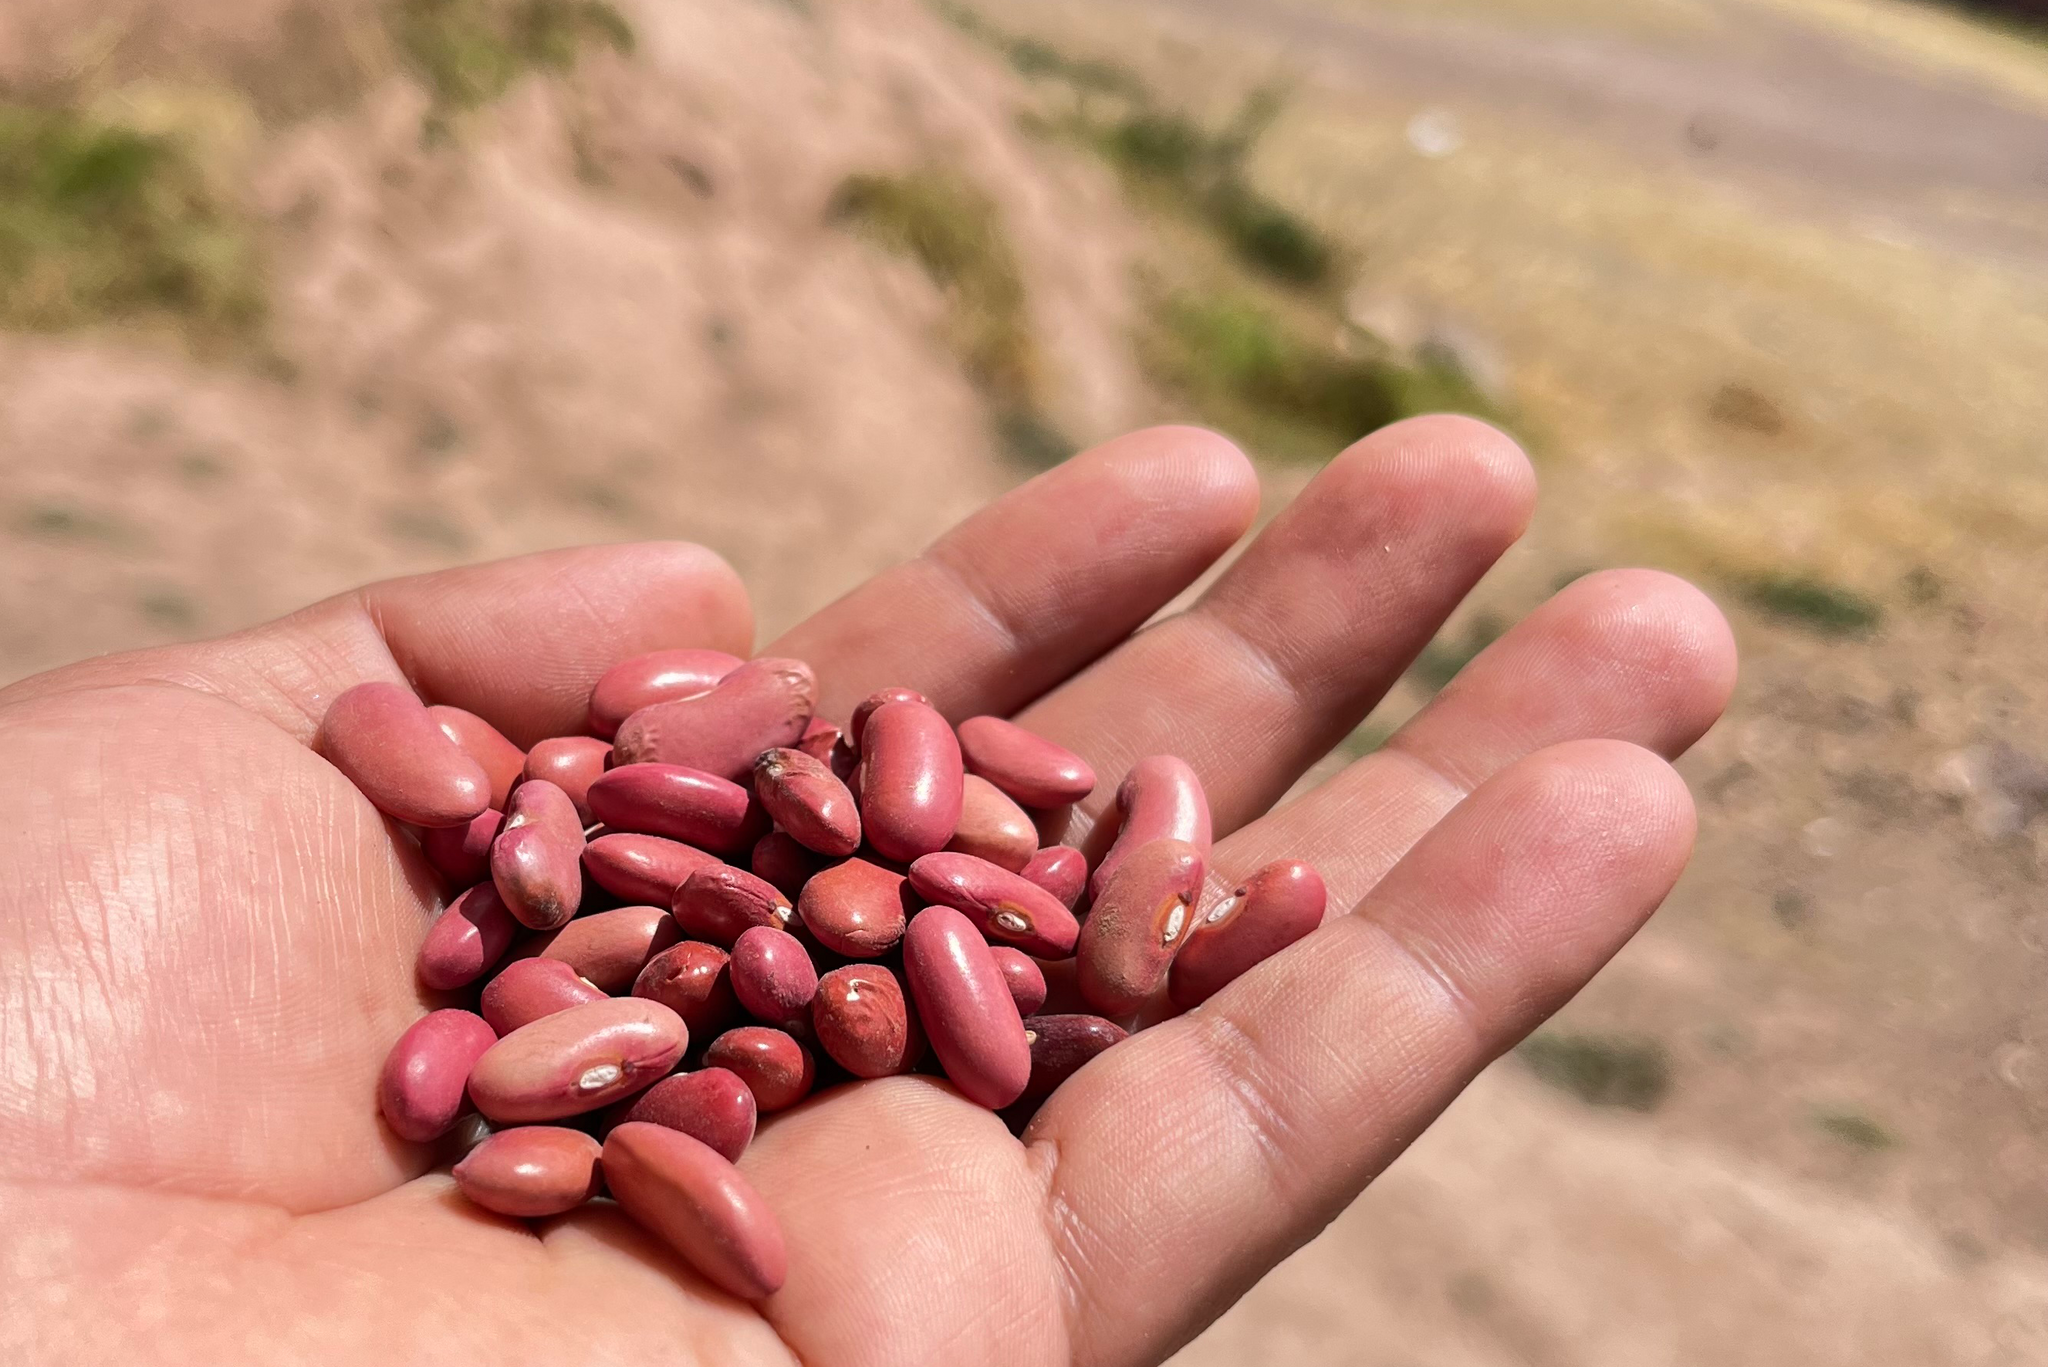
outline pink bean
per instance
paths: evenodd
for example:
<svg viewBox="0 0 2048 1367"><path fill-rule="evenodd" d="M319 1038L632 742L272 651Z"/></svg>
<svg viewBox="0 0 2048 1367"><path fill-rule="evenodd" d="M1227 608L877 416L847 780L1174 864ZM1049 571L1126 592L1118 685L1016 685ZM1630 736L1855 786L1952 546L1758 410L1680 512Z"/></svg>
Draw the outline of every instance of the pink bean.
<svg viewBox="0 0 2048 1367"><path fill-rule="evenodd" d="M679 765L637 762L610 769L591 784L587 797L594 815L610 830L659 835L723 855L749 849L767 827L747 788L716 775Z"/></svg>
<svg viewBox="0 0 2048 1367"><path fill-rule="evenodd" d="M993 1111L1008 1105L1022 1093L1030 1074L1030 1051L1015 999L984 938L966 917L951 908L936 906L921 910L911 922L904 939L904 974L928 1040L947 1076L966 1098Z"/></svg>
<svg viewBox="0 0 2048 1367"><path fill-rule="evenodd" d="M1030 817L1019 806L987 780L971 774L964 776L962 816L946 850L974 855L1013 872L1021 872L1027 867L1038 848L1038 833Z"/></svg>
<svg viewBox="0 0 2048 1367"><path fill-rule="evenodd" d="M322 719L314 748L337 767L379 810L396 819L425 829L465 825L491 806L491 784L483 768L444 734L411 690L392 683L371 682L347 689L335 698Z"/></svg>
<svg viewBox="0 0 2048 1367"><path fill-rule="evenodd" d="M425 829L420 832L420 847L423 855L452 887L467 888L488 878L490 849L504 821L503 813L495 808L486 811L465 825Z"/></svg>
<svg viewBox="0 0 2048 1367"><path fill-rule="evenodd" d="M873 712L863 732L860 811L867 840L882 857L904 863L944 848L961 821L964 773L958 743L950 726L938 712L926 704L906 701L887 703Z"/></svg>
<svg viewBox="0 0 2048 1367"><path fill-rule="evenodd" d="M761 1114L775 1113L799 1102L811 1092L816 1066L808 1050L787 1032L769 1027L749 1026L729 1030L718 1036L704 1052L705 1068L717 1067L733 1072L746 1083Z"/></svg>
<svg viewBox="0 0 2048 1367"><path fill-rule="evenodd" d="M909 909L905 877L864 859L852 858L819 872L803 886L796 908L802 923L825 949L850 958L873 959L887 953L899 943L908 921Z"/></svg>
<svg viewBox="0 0 2048 1367"><path fill-rule="evenodd" d="M487 721L473 713L449 705L433 705L426 710L439 729L483 769L491 786L491 805L502 810L513 785L521 778L527 755Z"/></svg>
<svg viewBox="0 0 2048 1367"><path fill-rule="evenodd" d="M608 833L591 840L584 850L583 864L590 877L607 892L628 902L670 905L680 887L696 870L721 864L716 857L688 845L656 836L627 833Z"/></svg>
<svg viewBox="0 0 2048 1367"><path fill-rule="evenodd" d="M402 1138L414 1142L428 1142L450 1131L464 1108L465 1084L476 1061L494 1047L498 1038L484 1019L470 1012L450 1009L433 1011L414 1023L399 1039L385 1059L379 1082L380 1107L389 1127Z"/></svg>
<svg viewBox="0 0 2048 1367"><path fill-rule="evenodd" d="M479 1057L469 1075L469 1093L480 1112L499 1124L546 1121L591 1111L652 1084L675 1066L687 1045L688 1031L681 1016L659 1002L633 997L592 1002L545 1016L502 1038Z"/></svg>
<svg viewBox="0 0 2048 1367"><path fill-rule="evenodd" d="M660 1081L629 1103L620 1123L652 1123L690 1135L732 1162L737 1162L752 1139L757 1124L757 1106L751 1090L739 1075L723 1067L708 1067L695 1072L673 1075Z"/></svg>
<svg viewBox="0 0 2048 1367"><path fill-rule="evenodd" d="M596 1195L599 1184L600 1143L588 1134L564 1127L528 1126L492 1133L454 1166L452 1176L466 1198L485 1209L516 1218L540 1218L564 1213Z"/></svg>
<svg viewBox="0 0 2048 1367"><path fill-rule="evenodd" d="M1039 849L1021 871L1022 876L1049 892L1069 909L1073 909L1088 881L1088 868L1085 858L1079 850L1069 846L1060 845Z"/></svg>
<svg viewBox="0 0 2048 1367"><path fill-rule="evenodd" d="M609 767L613 748L604 741L589 737L548 738L537 743L527 755L523 776L527 779L543 779L553 783L567 793L576 806L580 817L587 827L594 820L588 804L588 788Z"/></svg>
<svg viewBox="0 0 2048 1367"><path fill-rule="evenodd" d="M1091 898L1099 899L1119 865L1134 851L1158 839L1175 839L1194 845L1205 860L1212 845L1212 823L1207 798L1198 776L1186 762L1174 756L1152 756L1136 762L1119 787L1115 799L1121 819L1115 840L1094 869L1090 882Z"/></svg>
<svg viewBox="0 0 2048 1367"><path fill-rule="evenodd" d="M517 931L518 923L491 883L479 883L460 896L430 926L417 955L417 974L421 983L433 991L450 991L465 987L479 979L503 958Z"/></svg>
<svg viewBox="0 0 2048 1367"><path fill-rule="evenodd" d="M566 962L584 979L606 993L622 993L629 990L648 961L680 940L682 932L666 907L631 906L581 917L564 924L540 957Z"/></svg>
<svg viewBox="0 0 2048 1367"><path fill-rule="evenodd" d="M742 869L716 864L696 871L677 891L672 904L676 922L688 936L730 948L746 930L755 927L785 928L792 914L791 902L772 884Z"/></svg>
<svg viewBox="0 0 2048 1367"><path fill-rule="evenodd" d="M991 946L990 952L1022 1016L1029 1016L1043 1007L1047 996L1048 986L1042 970L1036 961L1017 949L1004 945Z"/></svg>
<svg viewBox="0 0 2048 1367"><path fill-rule="evenodd" d="M823 861L783 831L773 831L756 843L750 857L751 872L775 886L787 898L794 899L811 876L822 867Z"/></svg>
<svg viewBox="0 0 2048 1367"><path fill-rule="evenodd" d="M1130 854L1098 898L1081 930L1077 951L1078 986L1084 1000L1103 1017L1130 1017L1164 984L1171 965L1191 930L1193 903L1201 892L1205 855L1188 841L1156 840Z"/></svg>
<svg viewBox="0 0 2048 1367"><path fill-rule="evenodd" d="M878 708L889 703L902 701L929 705L929 699L917 691L901 687L890 687L875 691L857 705L850 716L844 738L855 758L861 754L863 736L867 722Z"/></svg>
<svg viewBox="0 0 2048 1367"><path fill-rule="evenodd" d="M547 780L534 779L522 782L513 794L504 825L491 850L492 880L519 923L534 929L550 929L568 922L579 909L583 886L581 859L585 845L582 823L569 796Z"/></svg>
<svg viewBox="0 0 2048 1367"><path fill-rule="evenodd" d="M717 650L684 648L658 651L630 658L611 667L600 678L591 693L587 726L596 735L610 739L630 714L650 705L700 696L711 691L719 682L743 664L740 658Z"/></svg>
<svg viewBox="0 0 2048 1367"><path fill-rule="evenodd" d="M813 713L817 685L809 667L799 660L763 658L744 663L703 696L645 706L622 721L614 741L617 765L651 762L685 766L733 780L746 774L762 751L795 743L801 737Z"/></svg>
<svg viewBox="0 0 2048 1367"><path fill-rule="evenodd" d="M852 793L824 762L798 749L778 748L763 752L754 768L755 791L769 816L800 844L829 858L851 855L860 847L863 826Z"/></svg>
<svg viewBox="0 0 2048 1367"><path fill-rule="evenodd" d="M1042 809L1056 808L1083 800L1093 791L1097 778L1091 767L1078 755L1014 723L994 716L978 716L963 721L957 731L968 771L981 776L1022 805Z"/></svg>
<svg viewBox="0 0 2048 1367"><path fill-rule="evenodd" d="M793 1032L808 1028L811 1005L817 991L818 977L814 964L800 940L782 930L757 925L743 932L733 946L730 969L732 986L740 1007L763 1023Z"/></svg>
<svg viewBox="0 0 2048 1367"><path fill-rule="evenodd" d="M539 957L517 960L505 966L482 991L480 1008L484 1018L501 1037L535 1021L572 1007L605 999L607 993L579 975L570 964L554 958Z"/></svg>
<svg viewBox="0 0 2048 1367"><path fill-rule="evenodd" d="M682 941L653 957L633 983L632 996L664 1004L680 1016L694 1037L701 1038L717 1035L739 1012L731 987L728 954L716 946L694 941Z"/></svg>
<svg viewBox="0 0 2048 1367"><path fill-rule="evenodd" d="M858 1078L872 1078L909 1072L923 1054L924 1042L898 979L886 966L862 963L832 970L821 977L813 1006L813 1029L819 1045L833 1060Z"/></svg>
<svg viewBox="0 0 2048 1367"><path fill-rule="evenodd" d="M708 1146L686 1134L657 1125L631 1121L612 1130L605 1143L601 1162L610 1193L637 1223L678 1252L692 1268L721 1289L742 1300L763 1300L782 1287L788 1261L781 1231L772 1213L736 1167Z"/></svg>
<svg viewBox="0 0 2048 1367"><path fill-rule="evenodd" d="M1319 928L1328 899L1324 882L1313 866L1298 860L1281 860L1263 867L1196 918L1169 976L1169 999L1178 1010L1192 1010L1252 967Z"/></svg>
<svg viewBox="0 0 2048 1367"><path fill-rule="evenodd" d="M1128 1037L1128 1031L1113 1022L1090 1014L1064 1014L1029 1017L1022 1023L1031 1042L1031 1075L1022 1100L1032 1104L1045 1098L1094 1057Z"/></svg>
<svg viewBox="0 0 2048 1367"><path fill-rule="evenodd" d="M1053 895L1022 876L967 854L940 853L925 856L910 865L909 882L918 895L933 903L949 906L965 914L992 942L1005 943L1039 958L1065 958L1073 952L1080 930L1073 913Z"/></svg>

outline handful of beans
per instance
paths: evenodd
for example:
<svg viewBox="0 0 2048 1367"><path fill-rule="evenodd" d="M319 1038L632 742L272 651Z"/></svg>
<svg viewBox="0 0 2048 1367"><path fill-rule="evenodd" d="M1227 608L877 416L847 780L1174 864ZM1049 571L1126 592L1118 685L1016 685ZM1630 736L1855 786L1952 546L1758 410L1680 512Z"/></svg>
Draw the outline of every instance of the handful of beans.
<svg viewBox="0 0 2048 1367"><path fill-rule="evenodd" d="M322 722L317 748L386 815L415 829L422 854L458 894L427 931L417 959L420 984L468 1003L427 1013L394 1044L380 1076L381 1112L402 1139L467 1147L452 1175L477 1206L521 1219L558 1215L604 1192L714 1284L745 1300L767 1297L783 1284L787 1256L774 1214L736 1166L758 1121L837 1081L928 1071L1020 1129L1051 1091L1161 1006L1187 1010L1321 923L1323 880L1300 861L1271 863L1238 886L1204 890L1212 823L1193 769L1170 755L1141 759L1116 790L1117 836L1092 870L1079 849L1041 845L1034 817L1087 798L1097 778L1081 757L1004 719L982 715L953 726L916 691L887 688L861 702L843 727L814 716L815 677L801 661L671 649L612 667L592 690L588 735L546 739L525 752L473 713L422 703L401 685L369 682L338 695ZM1047 1013L1047 962L1075 961L1056 981L1088 1011Z"/></svg>

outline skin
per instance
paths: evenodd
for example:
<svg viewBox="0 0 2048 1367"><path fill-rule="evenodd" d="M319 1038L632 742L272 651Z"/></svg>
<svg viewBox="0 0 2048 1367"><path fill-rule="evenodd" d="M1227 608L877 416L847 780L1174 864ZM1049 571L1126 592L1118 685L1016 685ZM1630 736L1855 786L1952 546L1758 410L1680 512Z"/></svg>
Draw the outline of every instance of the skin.
<svg viewBox="0 0 2048 1367"><path fill-rule="evenodd" d="M1235 880L1280 856L1310 859L1329 880L1331 915L1319 931L1232 983L1199 1011L1150 1029L1092 1063L1045 1106L1022 1143L936 1081L906 1076L842 1088L767 1121L743 1164L788 1236L788 1285L758 1308L723 1297L606 1206L527 1226L469 1208L424 1149L398 1142L376 1120L374 1082L386 1049L422 1010L411 962L437 898L431 873L308 743L325 701L349 683L386 678L485 717L520 745L581 726L590 685L615 658L667 646L749 651L751 618L735 576L701 548L661 544L568 551L374 586L225 640L90 661L0 690L0 769L37 779L0 790L0 1251L10 1272L0 1350L7 1360L229 1361L261 1342L266 1361L948 1364L1140 1364L1160 1361L1341 1210L1484 1067L1570 997L1664 898L1692 846L1692 804L1669 765L1722 711L1735 671L1726 625L1702 594L1658 573L1608 572L1581 578L1488 649L1388 744L1278 813L1267 808L1378 699L1531 515L1533 474L1505 437L1462 418L1391 427L1340 454L1191 608L1130 636L1249 528L1259 501L1253 470L1221 437L1183 428L1133 433L1044 474L766 648L813 662L829 717L889 683L917 687L949 716L1012 715L1114 776L1145 753L1183 754L1209 785L1218 877ZM1064 836L1084 846L1115 785L1101 784Z"/></svg>

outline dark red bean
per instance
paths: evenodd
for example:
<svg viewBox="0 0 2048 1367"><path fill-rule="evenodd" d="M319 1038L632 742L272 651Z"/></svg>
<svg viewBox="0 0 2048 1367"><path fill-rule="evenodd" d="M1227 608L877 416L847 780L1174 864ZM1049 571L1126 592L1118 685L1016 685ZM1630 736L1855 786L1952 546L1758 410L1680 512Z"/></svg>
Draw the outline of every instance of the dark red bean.
<svg viewBox="0 0 2048 1367"><path fill-rule="evenodd" d="M978 716L963 721L957 731L968 771L981 776L1022 805L1042 809L1054 808L1084 800L1093 790L1097 778L1091 767L1078 755L1014 723L994 716Z"/></svg>
<svg viewBox="0 0 2048 1367"><path fill-rule="evenodd" d="M906 701L885 703L869 717L863 733L860 811L867 842L884 857L904 864L945 847L957 829L962 813L964 777L957 739L942 715L926 704Z"/></svg>
<svg viewBox="0 0 2048 1367"><path fill-rule="evenodd" d="M730 948L747 929L759 926L781 929L788 925L792 912L790 901L772 884L742 869L716 864L696 871L677 891L672 905L677 924L691 937Z"/></svg>
<svg viewBox="0 0 2048 1367"><path fill-rule="evenodd" d="M723 1067L708 1067L694 1072L674 1075L660 1081L629 1103L620 1123L654 1123L689 1135L736 1163L755 1134L758 1108L751 1090L739 1075Z"/></svg>
<svg viewBox="0 0 2048 1367"><path fill-rule="evenodd" d="M420 847L424 856L451 887L467 888L489 877L490 848L505 820L502 812L494 808L481 814L466 825L425 829L420 832Z"/></svg>
<svg viewBox="0 0 2048 1367"><path fill-rule="evenodd" d="M740 1007L761 1022L789 1031L807 1030L818 983L816 968L802 943L785 931L757 925L743 932L732 947L730 970L732 986Z"/></svg>
<svg viewBox="0 0 2048 1367"><path fill-rule="evenodd" d="M457 898L430 926L418 952L417 971L421 984L434 991L449 991L465 987L483 977L503 958L518 931L518 924L492 884L480 883Z"/></svg>
<svg viewBox="0 0 2048 1367"><path fill-rule="evenodd" d="M620 1125L607 1136L601 1164L609 1191L632 1219L674 1249L693 1269L727 1293L744 1300L763 1300L782 1287L788 1262L780 1228L762 1198L730 1162L692 1136L660 1126L635 1122Z"/></svg>
<svg viewBox="0 0 2048 1367"><path fill-rule="evenodd" d="M489 1135L454 1166L452 1175L466 1198L485 1209L516 1218L540 1218L564 1213L596 1195L599 1186L600 1143L588 1134L562 1126L521 1126Z"/></svg>
<svg viewBox="0 0 2048 1367"><path fill-rule="evenodd" d="M1032 1066L1024 1097L1025 1102L1041 1101L1097 1055L1128 1037L1128 1031L1111 1021L1087 1014L1061 1014L1027 1017L1023 1023L1030 1042Z"/></svg>
<svg viewBox="0 0 2048 1367"><path fill-rule="evenodd" d="M1030 1052L1015 999L984 938L966 917L951 908L936 906L921 910L912 920L904 939L904 974L923 1030L948 1079L968 1099L993 1111L1008 1105L1022 1093L1030 1073Z"/></svg>
<svg viewBox="0 0 2048 1367"><path fill-rule="evenodd" d="M537 957L517 960L506 965L483 990L480 1005L483 1017L501 1037L542 1017L605 997L605 992L579 975L571 965L558 959Z"/></svg>
<svg viewBox="0 0 2048 1367"><path fill-rule="evenodd" d="M632 995L662 1003L680 1015L695 1038L707 1038L724 1029L739 1012L731 987L728 954L717 946L688 940L668 948L650 960L633 984Z"/></svg>
<svg viewBox="0 0 2048 1367"><path fill-rule="evenodd" d="M800 739L814 711L816 684L809 667L800 661L762 657L748 662L727 675L715 688L701 696L646 706L624 719L614 740L616 763L622 766L650 762L684 766L736 780L750 771L756 758L767 749L792 745Z"/></svg>
<svg viewBox="0 0 2048 1367"><path fill-rule="evenodd" d="M756 843L750 857L750 867L753 873L773 885L788 898L795 899L808 879L823 866L824 861L801 845L785 832L775 830Z"/></svg>
<svg viewBox="0 0 2048 1367"><path fill-rule="evenodd" d="M991 946L990 952L1022 1016L1028 1016L1038 1011L1045 1003L1048 987L1042 970L1037 962L1019 950L1006 945Z"/></svg>
<svg viewBox="0 0 2048 1367"><path fill-rule="evenodd" d="M763 752L754 769L755 790L768 815L796 841L811 850L829 857L851 856L861 845L862 824L852 793L825 763L800 750L780 748Z"/></svg>
<svg viewBox="0 0 2048 1367"><path fill-rule="evenodd" d="M1185 942L1193 919L1193 904L1201 891L1205 862L1203 853L1187 841L1157 839L1134 852L1124 861L1094 904L1081 930L1077 951L1079 991L1095 1012L1114 1019L1131 1016L1165 983L1171 964Z"/></svg>
<svg viewBox="0 0 2048 1367"><path fill-rule="evenodd" d="M854 858L818 872L803 886L796 908L803 924L824 948L849 958L878 958L899 944L911 911L905 877L864 859Z"/></svg>
<svg viewBox="0 0 2048 1367"><path fill-rule="evenodd" d="M402 1138L415 1142L428 1142L448 1132L462 1113L466 1082L476 1061L497 1043L497 1036L481 1017L463 1010L438 1010L419 1019L400 1038L385 1059L379 1082L380 1108L390 1128Z"/></svg>
<svg viewBox="0 0 2048 1367"><path fill-rule="evenodd" d="M601 888L626 902L670 906L683 883L696 871L721 864L717 857L680 842L657 836L628 833L607 833L589 842L583 854L583 867Z"/></svg>
<svg viewBox="0 0 2048 1367"><path fill-rule="evenodd" d="M370 682L342 691L329 706L315 738L315 747L381 811L392 818L424 829L466 825L491 806L491 784L483 768L441 730L419 699L409 689L388 682Z"/></svg>
<svg viewBox="0 0 2048 1367"><path fill-rule="evenodd" d="M1090 896L1098 900L1120 863L1134 851L1158 839L1176 839L1192 844L1206 860L1212 844L1212 823L1207 798L1198 776L1185 761L1173 756L1151 756L1135 763L1117 790L1116 803L1121 819L1115 840L1095 868L1090 879Z"/></svg>
<svg viewBox="0 0 2048 1367"><path fill-rule="evenodd" d="M491 788L491 805L502 810L513 786L521 778L527 755L487 721L473 713L447 704L427 707L428 714L444 734L484 769Z"/></svg>
<svg viewBox="0 0 2048 1367"><path fill-rule="evenodd" d="M794 747L829 765L837 751L842 747L844 729L819 717L813 717Z"/></svg>
<svg viewBox="0 0 2048 1367"><path fill-rule="evenodd" d="M820 1047L837 1063L858 1078L872 1078L907 1072L915 1066L923 1052L923 1039L909 1011L908 1002L898 979L885 965L861 963L838 968L822 976L813 1006L813 1030Z"/></svg>
<svg viewBox="0 0 2048 1367"><path fill-rule="evenodd" d="M684 648L658 651L625 660L606 670L592 690L587 724L594 735L611 738L625 719L637 710L658 703L705 695L744 662L738 657L717 650Z"/></svg>
<svg viewBox="0 0 2048 1367"><path fill-rule="evenodd" d="M663 836L722 855L749 849L766 829L766 822L747 788L712 774L679 765L640 763L612 768L593 782L588 793L592 812L608 829Z"/></svg>
<svg viewBox="0 0 2048 1367"><path fill-rule="evenodd" d="M564 925L541 954L543 958L558 960L570 965L576 973L608 994L627 992L651 959L681 940L681 930L666 907L631 906L580 917Z"/></svg>
<svg viewBox="0 0 2048 1367"><path fill-rule="evenodd" d="M1050 893L1024 877L967 854L936 853L917 860L910 866L909 881L918 895L931 902L949 906L968 916L991 942L1005 943L1039 958L1063 958L1073 953L1080 929L1072 912Z"/></svg>
<svg viewBox="0 0 2048 1367"><path fill-rule="evenodd" d="M867 722L878 708L891 702L912 702L929 705L929 700L917 691L900 687L891 687L878 690L856 705L848 721L844 738L854 756L858 757L862 750L862 742Z"/></svg>
<svg viewBox="0 0 2048 1367"><path fill-rule="evenodd" d="M1049 892L1070 910L1074 907L1088 881L1088 867L1083 853L1072 847L1061 845L1039 849L1021 871L1022 876Z"/></svg>
<svg viewBox="0 0 2048 1367"><path fill-rule="evenodd" d="M1176 1009L1187 1010L1202 1003L1247 970L1319 928L1328 901L1324 881L1312 866L1300 860L1281 860L1262 867L1213 906L1198 915L1169 974L1169 997Z"/></svg>
<svg viewBox="0 0 2048 1367"><path fill-rule="evenodd" d="M588 788L609 767L613 748L604 741L589 737L560 737L539 741L527 755L524 775L525 779L544 779L561 788L576 805L580 818L586 826L594 821L588 802Z"/></svg>
<svg viewBox="0 0 2048 1367"><path fill-rule="evenodd" d="M815 1064L809 1051L786 1031L762 1026L748 1026L731 1029L718 1036L704 1052L705 1068L717 1067L731 1071L746 1083L761 1114L775 1113L797 1103L809 1094L814 1084Z"/></svg>
<svg viewBox="0 0 2048 1367"><path fill-rule="evenodd" d="M585 844L581 819L568 795L547 780L523 781L514 792L504 825L491 849L491 876L506 904L520 923L534 929L550 929L567 923L579 909L583 886L581 860Z"/></svg>

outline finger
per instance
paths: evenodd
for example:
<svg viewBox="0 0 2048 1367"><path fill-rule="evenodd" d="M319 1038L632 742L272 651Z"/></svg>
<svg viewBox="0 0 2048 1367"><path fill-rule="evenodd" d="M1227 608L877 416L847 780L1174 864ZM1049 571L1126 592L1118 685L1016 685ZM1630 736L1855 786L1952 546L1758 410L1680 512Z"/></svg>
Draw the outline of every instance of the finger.
<svg viewBox="0 0 2048 1367"><path fill-rule="evenodd" d="M1587 741L1542 751L1489 780L1417 844L1358 909L1251 971L1196 1012L1156 1027L1103 1056L1055 1094L1026 1136L1055 1158L1045 1209L1071 1287L1076 1362L1119 1363L1162 1358L1334 1216L1446 1106L1478 1071L1572 995L1616 951L1669 891L1692 845L1693 813L1684 785L1662 760L1625 743Z"/></svg>
<svg viewBox="0 0 2048 1367"><path fill-rule="evenodd" d="M1244 455L1223 438L1196 428L1162 427L1132 433L1093 449L1030 481L954 528L918 557L876 578L822 610L768 647L767 653L808 659L819 672L821 715L842 719L874 689L898 684L920 690L954 720L985 712L1008 714L1118 642L1195 579L1244 533L1258 510L1257 476Z"/></svg>
<svg viewBox="0 0 2048 1367"><path fill-rule="evenodd" d="M1445 417L1398 423L1354 445L1329 464L1192 608L1149 629L1034 706L1019 721L1088 757L1104 780L1083 809L1082 823L1108 806L1118 776L1143 755L1165 752L1184 756L1204 780L1219 835L1266 810L1302 772L1356 725L1400 675L1477 580L1522 532L1531 512L1535 482L1526 458L1508 438L1476 420Z"/></svg>

